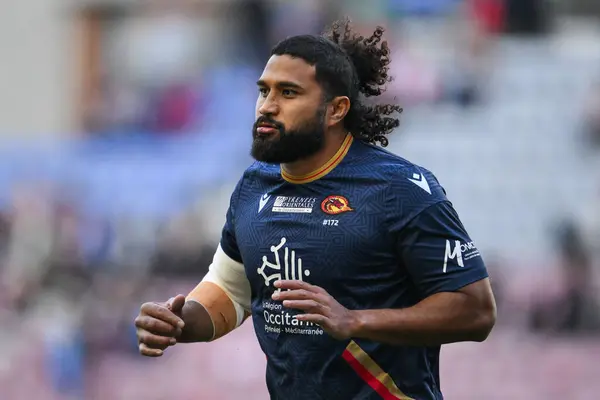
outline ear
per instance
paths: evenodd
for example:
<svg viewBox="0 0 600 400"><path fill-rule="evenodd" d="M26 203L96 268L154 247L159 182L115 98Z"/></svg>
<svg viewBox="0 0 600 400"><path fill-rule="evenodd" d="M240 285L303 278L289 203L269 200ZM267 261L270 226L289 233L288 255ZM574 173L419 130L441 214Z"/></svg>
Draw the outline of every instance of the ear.
<svg viewBox="0 0 600 400"><path fill-rule="evenodd" d="M345 117L349 111L350 107L350 99L346 96L339 96L332 99L328 107L327 124L328 128L341 122Z"/></svg>

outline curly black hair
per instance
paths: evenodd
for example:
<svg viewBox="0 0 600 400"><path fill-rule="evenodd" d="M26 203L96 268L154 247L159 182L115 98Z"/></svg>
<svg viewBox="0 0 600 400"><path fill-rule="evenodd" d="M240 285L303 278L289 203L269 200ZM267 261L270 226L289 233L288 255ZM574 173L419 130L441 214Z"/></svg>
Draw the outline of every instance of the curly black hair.
<svg viewBox="0 0 600 400"><path fill-rule="evenodd" d="M388 75L389 65L391 61L389 48L386 41L382 40L384 28L378 26L369 38L353 32L350 19L344 19L333 23L329 29L320 36L310 35L293 36L278 43L271 51L271 55L288 55L302 59L316 68L316 79L323 89L327 102L337 96L349 96L351 107L344 121L344 127L356 138L364 142L387 146L389 142L386 136L401 123L392 115L402 113L402 109L399 105L387 104L367 104L365 98L380 96L385 90L385 84L393 79Z"/></svg>

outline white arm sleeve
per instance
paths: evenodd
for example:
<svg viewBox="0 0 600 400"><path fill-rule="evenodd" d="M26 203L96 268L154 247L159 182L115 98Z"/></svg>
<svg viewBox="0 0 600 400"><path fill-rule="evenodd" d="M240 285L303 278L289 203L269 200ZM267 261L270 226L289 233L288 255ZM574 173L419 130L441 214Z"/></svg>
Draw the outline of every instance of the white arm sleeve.
<svg viewBox="0 0 600 400"><path fill-rule="evenodd" d="M232 302L235 308L237 317L237 322L236 327L242 323L245 317L245 313L251 311L251 291L250 284L247 278L243 264L239 263L228 256L219 245L214 256L208 272L201 282L209 282L218 286L225 292Z"/></svg>

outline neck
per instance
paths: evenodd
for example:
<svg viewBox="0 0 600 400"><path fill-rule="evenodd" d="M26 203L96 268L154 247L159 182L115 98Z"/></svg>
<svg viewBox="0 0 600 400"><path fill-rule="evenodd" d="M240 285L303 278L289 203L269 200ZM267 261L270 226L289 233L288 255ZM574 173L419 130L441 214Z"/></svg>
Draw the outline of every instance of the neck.
<svg viewBox="0 0 600 400"><path fill-rule="evenodd" d="M321 150L315 154L307 158L290 163L285 163L280 166L287 174L295 176L302 176L318 169L326 163L335 155L342 145L348 133L349 132L341 131L334 134L326 134L325 144Z"/></svg>

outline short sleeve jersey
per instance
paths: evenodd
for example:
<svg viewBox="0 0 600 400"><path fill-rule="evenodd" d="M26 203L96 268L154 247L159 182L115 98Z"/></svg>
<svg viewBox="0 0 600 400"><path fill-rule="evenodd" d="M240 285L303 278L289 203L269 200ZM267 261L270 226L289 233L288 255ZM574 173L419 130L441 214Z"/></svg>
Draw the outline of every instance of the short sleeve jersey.
<svg viewBox="0 0 600 400"><path fill-rule="evenodd" d="M287 309L272 299L274 281L281 279L299 279L321 287L348 309L379 309L411 307L434 293L455 291L488 276L479 252L460 220L440 183L431 172L383 149L358 141L348 136L337 154L319 171L305 177L285 177L279 166L257 162L247 169L233 192L220 245L228 256L243 264L251 287L252 320L259 343L267 358L267 384L272 399L442 399L439 372L439 347L394 346L361 339L338 341L329 336L317 325L299 321L293 317L298 311Z"/></svg>

